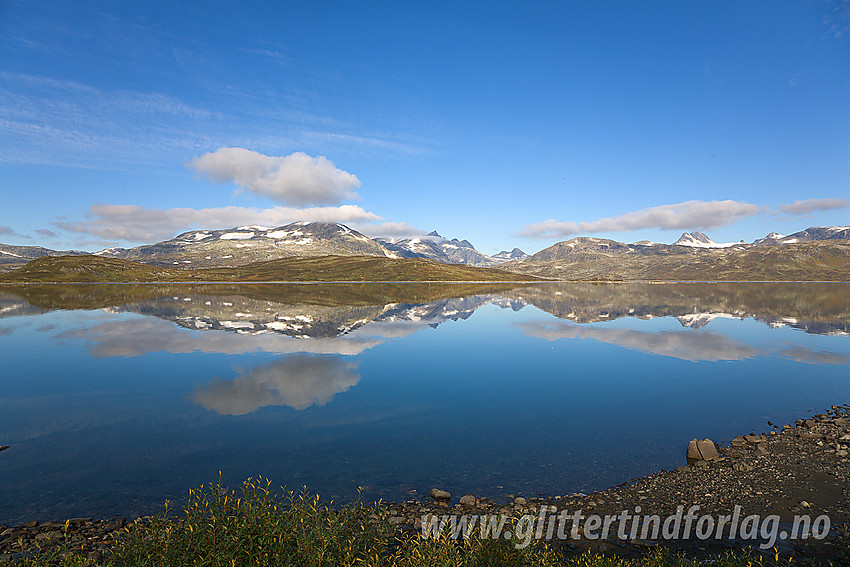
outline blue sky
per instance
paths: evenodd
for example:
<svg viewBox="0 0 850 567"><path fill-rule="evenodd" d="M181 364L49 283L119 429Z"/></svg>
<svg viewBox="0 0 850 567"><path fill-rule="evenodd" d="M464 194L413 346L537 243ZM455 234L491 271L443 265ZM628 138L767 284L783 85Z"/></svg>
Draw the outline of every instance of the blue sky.
<svg viewBox="0 0 850 567"><path fill-rule="evenodd" d="M752 240L775 230L786 234L814 225L850 225L850 7L849 1L500 3L494 2L239 2L49 2L0 0L0 242L95 250L110 245L129 246L167 238L185 230L318 219L342 221L370 235L439 231L443 236L466 238L487 254L518 246L531 253L576 235L671 242L686 230L702 230L717 241Z"/></svg>

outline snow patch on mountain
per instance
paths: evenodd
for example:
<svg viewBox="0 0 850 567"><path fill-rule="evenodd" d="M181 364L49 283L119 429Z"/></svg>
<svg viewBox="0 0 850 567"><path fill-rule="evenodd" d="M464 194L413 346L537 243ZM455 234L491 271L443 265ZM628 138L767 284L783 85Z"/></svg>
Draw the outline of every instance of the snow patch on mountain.
<svg viewBox="0 0 850 567"><path fill-rule="evenodd" d="M219 238L223 240L241 240L250 239L255 236L255 232L233 232L229 233L222 234Z"/></svg>

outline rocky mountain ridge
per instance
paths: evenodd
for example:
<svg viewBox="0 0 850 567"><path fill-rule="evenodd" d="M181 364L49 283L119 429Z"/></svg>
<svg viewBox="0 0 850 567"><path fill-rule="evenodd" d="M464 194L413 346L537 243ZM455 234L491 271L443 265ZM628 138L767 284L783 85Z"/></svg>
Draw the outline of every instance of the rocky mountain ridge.
<svg viewBox="0 0 850 567"><path fill-rule="evenodd" d="M808 229L787 237L772 237L760 244L734 244L715 247L704 241L701 245L685 244L668 245L645 242L626 244L608 239L581 237L557 243L523 260L506 262L501 269L542 277L565 280L659 280L704 281L708 280L813 281L850 281L850 233L842 227L820 227Z"/></svg>
<svg viewBox="0 0 850 567"><path fill-rule="evenodd" d="M489 256L479 251L466 239L462 240L455 238L450 240L441 236L435 230L424 236L407 238L375 238L376 241L402 258L417 257L426 258L445 263L465 264L475 267L493 267L510 260L522 259L529 256L518 248L514 248L512 252L503 251L493 256Z"/></svg>
<svg viewBox="0 0 850 567"><path fill-rule="evenodd" d="M281 227L245 226L219 230L196 230L183 233L170 240L128 249L109 248L94 254L100 256L130 260L156 265L192 268L221 267L234 267L254 262L293 257L334 255L341 256L379 256L393 258L399 257L364 235L342 224L298 221Z"/></svg>
<svg viewBox="0 0 850 567"><path fill-rule="evenodd" d="M479 251L467 240L445 238L435 231L423 236L406 238L370 238L342 224L299 221L281 227L243 226L228 229L188 231L162 242L130 248L113 247L96 252L97 256L130 260L163 267L190 268L236 267L256 262L295 257L338 256L372 256L392 258L424 258L447 264L460 264L476 267L502 266L511 271L544 275L541 271L528 271L541 263L564 260L585 264L579 272L579 278L619 278L604 266L613 256L627 254L645 259L654 258L652 265L665 256L664 266L679 268L681 263L691 264L690 255L705 252L716 256L698 256L701 262L709 258L728 263L738 254L749 249L773 248L806 243L850 241L850 226L811 227L787 236L774 232L751 243L717 243L702 232L685 233L671 245L642 241L628 244L609 239L582 236L558 243L530 256L518 248L489 256ZM31 260L46 256L83 255L81 251L57 251L35 246L0 245L0 272L18 268ZM629 278L654 277L652 273L638 273L633 270L619 271ZM546 277L562 277L563 263L559 267L549 266ZM682 277L700 277L698 273Z"/></svg>
<svg viewBox="0 0 850 567"><path fill-rule="evenodd" d="M182 233L169 240L133 248L109 247L93 254L98 256L130 260L165 267L191 268L234 267L256 262L290 257L335 256L379 256L391 258L425 258L448 264L461 264L477 267L493 267L510 260L522 259L528 256L518 248L491 257L479 251L466 239L445 239L435 231L421 237L403 238L370 238L344 224L300 221L274 228L255 225L213 230L195 230ZM34 246L12 246L0 244L0 270L17 268L31 260L45 256L83 255L89 252L69 251L56 251Z"/></svg>

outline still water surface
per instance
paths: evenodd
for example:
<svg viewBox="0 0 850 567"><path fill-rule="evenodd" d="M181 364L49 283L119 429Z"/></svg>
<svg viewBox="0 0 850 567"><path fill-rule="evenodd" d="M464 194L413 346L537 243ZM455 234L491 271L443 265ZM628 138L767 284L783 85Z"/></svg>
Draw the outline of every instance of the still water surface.
<svg viewBox="0 0 850 567"><path fill-rule="evenodd" d="M693 436L721 440L804 416L850 400L850 284L551 284L517 287L502 285L353 284L349 285L198 285L8 286L0 289L0 445L12 445L0 454L0 523L84 516L135 516L154 512L166 498L179 501L189 488L221 477L230 485L259 474L291 489L306 485L328 499L348 500L363 486L365 498L408 499L438 485L457 495L555 495L599 489L683 463L686 444Z"/></svg>

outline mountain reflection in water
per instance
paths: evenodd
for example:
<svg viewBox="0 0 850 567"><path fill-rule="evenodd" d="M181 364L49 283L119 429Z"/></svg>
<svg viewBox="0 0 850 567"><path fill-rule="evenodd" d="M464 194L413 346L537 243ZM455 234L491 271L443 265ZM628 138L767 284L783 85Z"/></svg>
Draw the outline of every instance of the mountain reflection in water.
<svg viewBox="0 0 850 567"><path fill-rule="evenodd" d="M52 285L0 286L0 353L5 363L0 379L0 443L13 447L0 455L4 481L0 486L0 523L50 518L148 514L167 498L180 499L187 489L222 474L231 484L261 474L293 487L304 483L334 499L347 499L363 485L366 497L402 499L438 484L457 492L493 497L592 490L680 464L687 441L696 436L720 440L850 398L850 284L553 284L533 284Z"/></svg>

